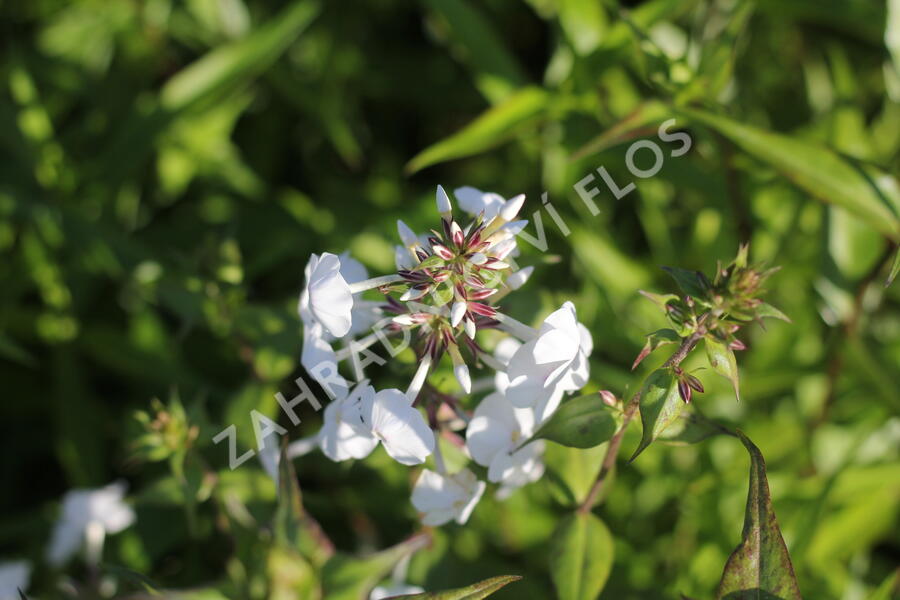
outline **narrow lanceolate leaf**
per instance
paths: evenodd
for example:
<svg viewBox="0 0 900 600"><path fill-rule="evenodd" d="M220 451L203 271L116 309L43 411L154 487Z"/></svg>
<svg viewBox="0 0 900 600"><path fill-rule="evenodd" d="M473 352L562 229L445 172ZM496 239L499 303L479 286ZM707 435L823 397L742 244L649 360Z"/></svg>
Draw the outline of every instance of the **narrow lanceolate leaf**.
<svg viewBox="0 0 900 600"><path fill-rule="evenodd" d="M662 269L670 274L682 290L684 294L698 298L704 298L707 292L710 288L710 285L704 274L699 271L686 269L675 267L666 267Z"/></svg>
<svg viewBox="0 0 900 600"><path fill-rule="evenodd" d="M590 448L606 442L615 434L622 422L621 411L607 405L595 393L565 401L537 431L532 439L546 439L568 447L581 448Z"/></svg>
<svg viewBox="0 0 900 600"><path fill-rule="evenodd" d="M885 284L885 287L890 286L900 271L900 247L899 245L896 251L890 272Z"/></svg>
<svg viewBox="0 0 900 600"><path fill-rule="evenodd" d="M871 166L857 164L824 146L794 137L777 134L745 125L729 119L700 110L677 108L675 112L713 129L733 142L744 151L772 167L799 187L807 191L819 200L841 206L860 217L876 230L893 240L900 240L900 190L896 178Z"/></svg>
<svg viewBox="0 0 900 600"><path fill-rule="evenodd" d="M487 111L461 130L417 154L406 166L406 172L412 173L435 164L480 153L502 143L518 132L535 124L543 113L548 103L548 94L540 88L526 87Z"/></svg>
<svg viewBox="0 0 900 600"><path fill-rule="evenodd" d="M790 318L778 309L770 304L763 302L755 310L756 315L761 318L776 318L790 323L791 322Z"/></svg>
<svg viewBox="0 0 900 600"><path fill-rule="evenodd" d="M643 348L633 363L631 369L633 370L651 353L661 346L672 343L679 343L681 339L677 332L671 329L661 329L647 335L647 340Z"/></svg>
<svg viewBox="0 0 900 600"><path fill-rule="evenodd" d="M641 442L630 459L632 461L667 429L679 416L684 406L678 391L678 379L667 369L658 369L649 375L641 389L640 410L643 429Z"/></svg>
<svg viewBox="0 0 900 600"><path fill-rule="evenodd" d="M739 386L739 375L734 352L728 347L727 343L711 337L706 337L704 340L707 356L710 366L718 373L730 380L732 383L736 398L740 401Z"/></svg>
<svg viewBox="0 0 900 600"><path fill-rule="evenodd" d="M445 591L398 596L393 598L401 598L409 600L480 600L489 596L508 584L522 579L521 576L511 575L490 578L463 588Z"/></svg>
<svg viewBox="0 0 900 600"><path fill-rule="evenodd" d="M551 576L556 587L559 600L595 600L603 589L611 570L614 556L614 544L611 534L603 522L593 514L577 512L568 516L561 521L551 540L549 551Z"/></svg>
<svg viewBox="0 0 900 600"><path fill-rule="evenodd" d="M284 547L290 548L298 551L315 566L321 566L334 555L334 546L317 522L305 511L302 502L302 497L293 465L286 453L286 444L282 449L278 467L279 471L278 502L274 518L273 531L276 541Z"/></svg>
<svg viewBox="0 0 900 600"><path fill-rule="evenodd" d="M727 562L717 593L717 600L800 600L801 598L788 551L781 534L772 505L766 475L765 461L759 449L743 433L737 432L751 456L748 496L742 540Z"/></svg>
<svg viewBox="0 0 900 600"><path fill-rule="evenodd" d="M356 557L339 553L333 556L325 565L322 572L323 597L329 600L366 600L372 590L394 567L400 560L418 550L428 543L429 535L418 535L390 548L366 557Z"/></svg>

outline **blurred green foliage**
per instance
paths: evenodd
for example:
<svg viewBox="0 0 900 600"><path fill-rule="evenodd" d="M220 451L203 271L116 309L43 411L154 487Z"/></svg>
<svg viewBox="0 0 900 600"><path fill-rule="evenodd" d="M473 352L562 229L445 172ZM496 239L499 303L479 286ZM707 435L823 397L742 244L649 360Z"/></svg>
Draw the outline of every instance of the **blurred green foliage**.
<svg viewBox="0 0 900 600"><path fill-rule="evenodd" d="M253 446L250 409L277 416L273 394L301 376L296 301L309 253L348 249L376 275L393 269L394 220L401 217L418 230L430 225L435 183L530 195L524 212L538 211L544 190L572 233L565 237L544 211L548 254L526 247L522 262L540 265L526 289L508 298L509 313L536 319L570 298L595 337L591 388L624 393L637 379L628 371L647 334L665 322L637 290L671 291L661 264L708 270L749 240L753 259L783 267L767 283L769 300L793 319L754 329L739 357L741 402L724 379L704 375L705 393L694 400L704 413L743 428L765 454L773 500L804 597L856 599L872 594L898 564L897 520L900 507L900 290L883 286L900 231L900 6L875 0L616 0L269 2L257 0L16 0L2 3L0 118L0 373L4 385L0 556L39 561L63 492L127 478L138 523L109 541L105 559L165 587L219 586L229 598L263 598L273 572L298 582L308 575L287 557L262 556L259 529L275 515L276 489L255 461L228 472L226 449L211 442L222 426L237 424L241 448ZM734 439L716 438L689 447L654 444L618 473L599 513L611 532L616 556L603 596L623 599L709 597L739 536L747 490L747 455ZM408 579L433 591L507 573L525 575L495 597L551 598L546 542L559 521L585 495L602 457L602 447L579 451L550 444L547 476L501 503L486 495L467 526L445 526L413 560ZM305 506L343 553L373 551L401 543L419 527L409 497L411 472L378 452L364 462L334 464L315 453L296 461ZM671 117L694 138L689 154L666 158L657 176L637 179L625 168L626 147ZM603 165L621 187L633 180L637 189L617 201L603 187L593 216L572 186ZM153 439L133 414L161 398L180 420ZM386 367L378 380L395 385L413 359L404 355ZM31 591L51 598L55 575L39 566ZM171 457L165 441L192 432L188 456ZM311 413L291 435L311 435L319 418ZM623 446L637 448L641 432L633 426ZM649 357L638 373L648 374L663 358ZM148 443L157 461L138 460Z"/></svg>

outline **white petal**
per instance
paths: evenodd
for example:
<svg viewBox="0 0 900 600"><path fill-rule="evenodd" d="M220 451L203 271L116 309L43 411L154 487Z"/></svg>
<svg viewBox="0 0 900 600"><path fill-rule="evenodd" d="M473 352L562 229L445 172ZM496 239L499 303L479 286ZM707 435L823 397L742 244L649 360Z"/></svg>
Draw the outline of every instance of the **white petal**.
<svg viewBox="0 0 900 600"><path fill-rule="evenodd" d="M510 275L506 281L507 286L513 290L516 290L526 283L535 268L532 266L528 266Z"/></svg>
<svg viewBox="0 0 900 600"><path fill-rule="evenodd" d="M398 233L404 246L409 247L414 246L418 244L418 237L403 221L398 219L397 223ZM406 251L406 248L403 249Z"/></svg>
<svg viewBox="0 0 900 600"><path fill-rule="evenodd" d="M390 456L402 464L411 465L422 463L434 449L434 438L421 413L410 405L405 394L398 389L387 389L377 393L374 398L364 404L362 410L363 421L370 427L374 435L379 438Z"/></svg>
<svg viewBox="0 0 900 600"><path fill-rule="evenodd" d="M339 398L347 395L349 388L349 383L338 373L338 362L336 354L331 346L324 338L324 327L319 323L314 323L304 328L304 341L301 356L301 363L313 379L323 387L330 396Z"/></svg>
<svg viewBox="0 0 900 600"><path fill-rule="evenodd" d="M320 258L310 274L307 285L309 301L309 307L314 317L333 335L340 338L349 331L351 323L351 312L353 305L353 298L349 286L340 273L341 261L337 256L325 252Z"/></svg>
<svg viewBox="0 0 900 600"><path fill-rule="evenodd" d="M503 198L496 194L486 193L472 187L467 186L455 189L454 194L457 199L459 205L462 210L474 216L484 212L485 221L489 221L497 215L505 202Z"/></svg>
<svg viewBox="0 0 900 600"><path fill-rule="evenodd" d="M408 249L402 246L397 245L395 248L395 264L398 270L405 269L411 269L416 265Z"/></svg>
<svg viewBox="0 0 900 600"><path fill-rule="evenodd" d="M387 598L391 598L396 596L400 596L424 593L424 589L418 586L399 584L395 584L388 587L379 586L374 588L370 594L369 600L383 600Z"/></svg>
<svg viewBox="0 0 900 600"><path fill-rule="evenodd" d="M537 339L534 347L533 354L536 364L545 365L564 363L568 362L574 359L578 352L580 340L579 338L570 336L568 332L559 329L555 329L541 334Z"/></svg>
<svg viewBox="0 0 900 600"><path fill-rule="evenodd" d="M525 199L525 194L520 194L508 200L500 211L500 217L505 221L512 221L517 215L523 206Z"/></svg>
<svg viewBox="0 0 900 600"><path fill-rule="evenodd" d="M494 357L505 365L508 365L510 360L515 353L521 348L522 344L520 341L512 337L507 337L500 341L494 349Z"/></svg>
<svg viewBox="0 0 900 600"><path fill-rule="evenodd" d="M20 596L18 590L26 591L28 589L31 575L31 565L26 561L9 561L11 562L0 563L0 600L17 600Z"/></svg>
<svg viewBox="0 0 900 600"><path fill-rule="evenodd" d="M511 451L514 446L514 434L519 431L519 424L512 404L500 393L493 393L484 398L478 405L468 426L466 436L468 450L475 462L487 467L498 453Z"/></svg>
<svg viewBox="0 0 900 600"><path fill-rule="evenodd" d="M349 284L364 281L369 278L367 270L361 262L351 257L349 250L339 255L340 267L339 271L344 280Z"/></svg>

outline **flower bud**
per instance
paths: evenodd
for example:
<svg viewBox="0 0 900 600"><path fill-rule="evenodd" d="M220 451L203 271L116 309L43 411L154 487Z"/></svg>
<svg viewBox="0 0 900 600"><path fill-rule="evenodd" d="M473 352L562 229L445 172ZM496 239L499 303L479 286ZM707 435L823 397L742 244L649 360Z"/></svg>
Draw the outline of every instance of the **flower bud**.
<svg viewBox="0 0 900 600"><path fill-rule="evenodd" d="M453 304L451 309L450 316L451 326L456 327L460 323L465 314L467 310L467 306L466 302L462 301L458 301Z"/></svg>
<svg viewBox="0 0 900 600"><path fill-rule="evenodd" d="M488 261L488 257L482 253L476 252L469 257L469 262L473 264L478 266L483 265Z"/></svg>
<svg viewBox="0 0 900 600"><path fill-rule="evenodd" d="M471 380L469 370L467 365L463 363L454 366L454 374L462 389L468 395L471 391Z"/></svg>
<svg viewBox="0 0 900 600"><path fill-rule="evenodd" d="M598 393L602 401L608 406L613 407L617 405L617 400L615 396L611 391L607 390L602 390L598 392Z"/></svg>
<svg viewBox="0 0 900 600"><path fill-rule="evenodd" d="M438 185L436 195L436 202L438 211L444 219L449 219L452 211L452 206L449 197L441 185Z"/></svg>
<svg viewBox="0 0 900 600"><path fill-rule="evenodd" d="M475 322L471 319L466 318L463 323L464 323L464 327L466 334L470 339L474 339L476 332L476 327Z"/></svg>
<svg viewBox="0 0 900 600"><path fill-rule="evenodd" d="M684 379L678 379L678 388L679 394L682 399L686 404L690 404L692 393L692 389Z"/></svg>

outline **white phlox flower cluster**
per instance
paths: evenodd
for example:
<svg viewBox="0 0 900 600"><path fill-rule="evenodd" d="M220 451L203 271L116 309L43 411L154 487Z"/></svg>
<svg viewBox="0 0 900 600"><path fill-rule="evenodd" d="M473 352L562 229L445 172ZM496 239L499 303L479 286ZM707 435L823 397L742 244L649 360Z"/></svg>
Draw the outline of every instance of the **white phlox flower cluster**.
<svg viewBox="0 0 900 600"><path fill-rule="evenodd" d="M396 248L396 273L370 279L364 267L347 254L312 254L305 271L305 283L298 305L304 331L301 363L332 399L324 411L324 424L317 434L289 445L287 457L298 456L317 446L331 460L363 459L381 445L391 458L404 465L420 465L432 456L435 468L423 469L412 490L412 502L426 525L438 526L451 521L465 524L487 487L475 473L485 468L487 481L497 484L499 499L543 475L544 442L530 440L537 427L555 411L565 394L581 389L587 381L592 340L570 301L551 313L536 330L501 312L497 302L526 283L533 267L515 268L516 236L528 222L516 219L526 199L523 194L510 199L465 186L454 191L460 207L475 218L464 227L453 218L451 199L439 185L436 196L442 226L421 236L398 220L400 243ZM412 342L419 361L407 389L376 389L362 376L362 366L356 354L398 335ZM446 354L461 392L458 397L442 393L427 384L428 376ZM454 441L479 466L448 473L437 442L445 437ZM492 391L476 403L460 399L472 392L471 368L494 370ZM490 352L482 347L477 333L488 328L509 334ZM356 385L339 372L340 363L353 357ZM267 470L277 477L277 452L259 456ZM363 293L378 290L381 301L364 300ZM465 426L464 441L454 429Z"/></svg>

